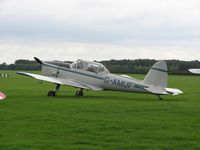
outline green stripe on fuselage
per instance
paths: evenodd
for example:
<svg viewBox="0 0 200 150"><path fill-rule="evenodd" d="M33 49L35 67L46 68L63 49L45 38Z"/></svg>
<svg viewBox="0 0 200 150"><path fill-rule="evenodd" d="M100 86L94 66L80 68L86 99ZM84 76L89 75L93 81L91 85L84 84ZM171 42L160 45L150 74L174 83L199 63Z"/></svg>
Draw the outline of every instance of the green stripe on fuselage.
<svg viewBox="0 0 200 150"><path fill-rule="evenodd" d="M137 84L134 84L134 87L137 88L145 90L145 88L148 88L148 86L141 85Z"/></svg>

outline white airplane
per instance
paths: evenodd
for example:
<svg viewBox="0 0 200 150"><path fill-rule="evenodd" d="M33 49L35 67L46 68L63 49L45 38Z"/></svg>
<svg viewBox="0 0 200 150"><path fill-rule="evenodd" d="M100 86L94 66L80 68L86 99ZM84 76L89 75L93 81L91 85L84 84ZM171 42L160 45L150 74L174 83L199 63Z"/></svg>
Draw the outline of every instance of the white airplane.
<svg viewBox="0 0 200 150"><path fill-rule="evenodd" d="M114 91L135 92L139 92L152 94L156 95L161 99L160 95L178 95L184 93L178 89L167 88L167 79L168 75L166 62L161 60L154 64L144 79L145 80L138 80L126 75L118 75L112 74L107 70L105 66L99 63L95 62L80 60L80 59L70 64L61 62L44 62L35 57L34 58L42 67L42 75L35 74L24 72L17 72L17 74L33 77L34 78L40 80L48 81L57 84L54 90L48 92L48 96L55 96L59 89L61 85L66 85L75 87L80 89L76 93L77 96L83 96L83 89L89 90L100 91L109 91L107 90Z"/></svg>
<svg viewBox="0 0 200 150"><path fill-rule="evenodd" d="M2 100L6 98L6 95L2 92L0 90L0 100ZM4 74L0 74L0 77L8 77L6 73L6 75Z"/></svg>
<svg viewBox="0 0 200 150"><path fill-rule="evenodd" d="M189 69L190 72L196 74L200 74L200 69Z"/></svg>

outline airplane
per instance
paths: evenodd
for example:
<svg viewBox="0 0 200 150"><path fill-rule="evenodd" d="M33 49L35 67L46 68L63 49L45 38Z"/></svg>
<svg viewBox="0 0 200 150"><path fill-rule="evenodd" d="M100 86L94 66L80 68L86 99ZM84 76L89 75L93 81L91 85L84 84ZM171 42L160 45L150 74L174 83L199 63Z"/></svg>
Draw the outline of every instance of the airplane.
<svg viewBox="0 0 200 150"><path fill-rule="evenodd" d="M51 62L44 62L34 56L35 61L41 65L42 71L42 75L24 72L17 72L17 74L31 77L40 80L51 82L56 84L55 89L48 92L48 96L54 97L57 93L61 86L61 85L65 85L74 87L78 88L75 94L77 96L83 96L83 90L106 91L117 91L132 92L136 92L152 94L156 95L161 101L161 95L178 95L183 93L181 90L172 88L167 88L167 79L168 75L167 66L165 61L161 60L155 63L146 76L143 80L138 80L126 75L118 75L110 73L103 64L95 62L78 59L72 63L67 63L55 61Z"/></svg>
<svg viewBox="0 0 200 150"><path fill-rule="evenodd" d="M6 95L2 92L0 92L0 100L2 100L6 98Z"/></svg>
<svg viewBox="0 0 200 150"><path fill-rule="evenodd" d="M200 69L189 69L190 72L196 74L200 74Z"/></svg>
<svg viewBox="0 0 200 150"><path fill-rule="evenodd" d="M0 90L0 100L2 100L6 98L6 95L2 92ZM0 74L0 77L8 77L6 73L6 75L4 74Z"/></svg>

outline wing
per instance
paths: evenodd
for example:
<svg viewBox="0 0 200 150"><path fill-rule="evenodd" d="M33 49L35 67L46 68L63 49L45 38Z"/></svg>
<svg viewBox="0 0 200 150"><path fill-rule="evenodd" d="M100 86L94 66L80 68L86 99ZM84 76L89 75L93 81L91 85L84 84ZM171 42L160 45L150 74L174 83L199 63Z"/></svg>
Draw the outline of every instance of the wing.
<svg viewBox="0 0 200 150"><path fill-rule="evenodd" d="M196 74L200 74L200 69L189 69L190 72Z"/></svg>
<svg viewBox="0 0 200 150"><path fill-rule="evenodd" d="M46 76L42 75L35 74L24 72L17 72L17 74L18 74L31 77L36 79L50 82L58 84L71 86L85 89L88 89L96 91L102 90L104 89L95 86L86 84L82 82L74 81L70 79L66 79L51 77Z"/></svg>

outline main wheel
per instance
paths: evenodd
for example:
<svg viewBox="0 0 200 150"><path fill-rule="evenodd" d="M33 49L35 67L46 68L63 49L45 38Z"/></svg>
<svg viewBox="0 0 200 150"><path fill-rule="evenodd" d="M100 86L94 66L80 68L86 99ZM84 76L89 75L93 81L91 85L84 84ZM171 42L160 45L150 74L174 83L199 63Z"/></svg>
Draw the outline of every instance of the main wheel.
<svg viewBox="0 0 200 150"><path fill-rule="evenodd" d="M76 92L76 96L83 96L83 91L79 90Z"/></svg>
<svg viewBox="0 0 200 150"><path fill-rule="evenodd" d="M159 100L163 100L163 98L159 95L158 94Z"/></svg>
<svg viewBox="0 0 200 150"><path fill-rule="evenodd" d="M55 97L56 93L55 91L49 91L48 94L49 97Z"/></svg>
<svg viewBox="0 0 200 150"><path fill-rule="evenodd" d="M83 91L79 91L79 96L83 96Z"/></svg>

